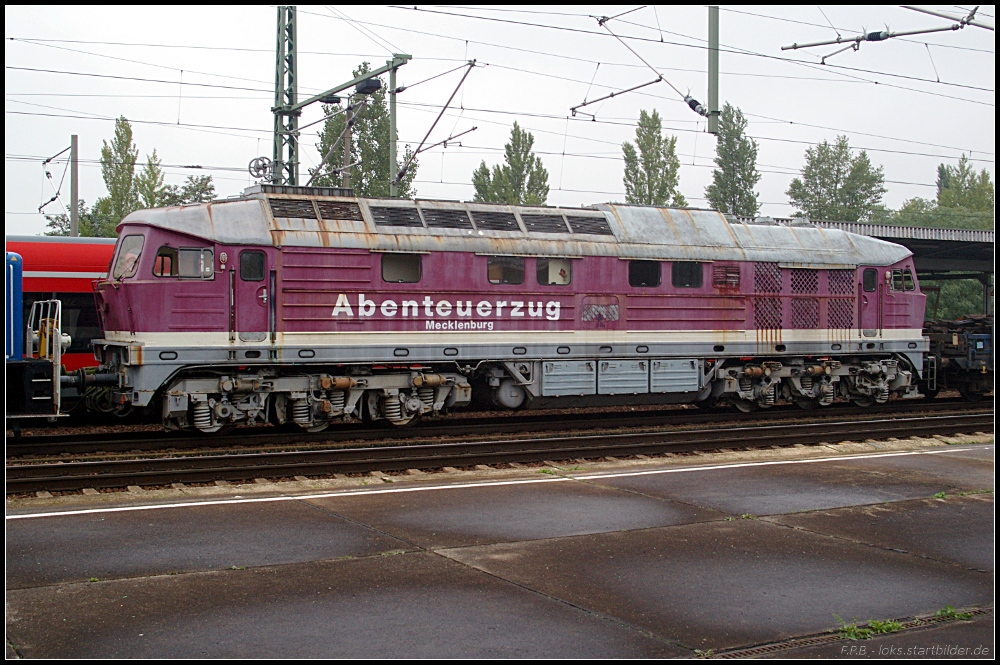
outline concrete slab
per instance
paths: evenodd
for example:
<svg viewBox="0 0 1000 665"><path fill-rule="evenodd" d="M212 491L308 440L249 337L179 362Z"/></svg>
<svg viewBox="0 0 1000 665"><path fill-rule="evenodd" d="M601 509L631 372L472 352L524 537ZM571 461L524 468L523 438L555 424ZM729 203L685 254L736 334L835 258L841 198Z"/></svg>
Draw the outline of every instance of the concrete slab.
<svg viewBox="0 0 1000 665"><path fill-rule="evenodd" d="M440 553L580 607L609 616L693 648L708 650L764 643L827 630L838 625L834 617L896 617L932 612L950 602L953 606L987 604L993 601L993 577L944 563L870 547L752 519L733 520L626 532L448 550Z"/></svg>
<svg viewBox="0 0 1000 665"><path fill-rule="evenodd" d="M994 489L995 483L994 471L995 467L993 457L984 457L976 453L986 452L969 447L959 451L946 451L932 455L917 455L897 457L876 457L852 461L850 466L877 472L895 472L899 470L915 472L929 478L935 478L948 485L951 489L972 490Z"/></svg>
<svg viewBox="0 0 1000 665"><path fill-rule="evenodd" d="M478 487L457 487L449 490L384 494L364 497L337 497L309 500L314 504L407 542L427 548L451 547L645 528L720 519L725 517L717 512L670 501L642 496L631 492L573 481L537 484L496 484Z"/></svg>
<svg viewBox="0 0 1000 665"><path fill-rule="evenodd" d="M915 470L893 469L891 462L908 458L894 457L880 466L871 467L869 460L851 460L780 464L765 466L695 470L682 472L592 479L595 484L632 490L646 495L686 502L736 515L749 514L759 516L928 497L939 492L954 489L953 485L940 477ZM940 460L939 464L950 464L953 460Z"/></svg>
<svg viewBox="0 0 1000 665"><path fill-rule="evenodd" d="M766 519L774 522L887 548L901 550L939 560L952 562L975 569L992 571L994 567L994 500L992 494L949 497L945 499L928 499L771 517Z"/></svg>
<svg viewBox="0 0 1000 665"><path fill-rule="evenodd" d="M296 562L364 555L406 548L404 543L349 522L304 502L288 501L263 504L253 503L202 506L126 512L115 512L6 521L6 559L7 589L14 589L56 583L116 578Z"/></svg>
<svg viewBox="0 0 1000 665"><path fill-rule="evenodd" d="M875 658L883 659L942 658L995 658L995 620L993 615L970 621L956 621L940 624L933 627L896 634L882 635L865 641L844 642L805 649L784 651L773 656L783 658Z"/></svg>
<svg viewBox="0 0 1000 665"><path fill-rule="evenodd" d="M555 658L670 657L692 653L616 622L494 578L432 553L413 553L345 561L316 563L16 590L8 592L7 639L22 657L37 658Z"/></svg>

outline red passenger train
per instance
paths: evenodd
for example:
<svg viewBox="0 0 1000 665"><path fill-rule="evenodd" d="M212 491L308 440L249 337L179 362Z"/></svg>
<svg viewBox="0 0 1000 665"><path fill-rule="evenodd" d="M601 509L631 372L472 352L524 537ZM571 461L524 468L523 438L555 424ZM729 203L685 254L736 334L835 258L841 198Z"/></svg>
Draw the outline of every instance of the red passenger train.
<svg viewBox="0 0 1000 665"><path fill-rule="evenodd" d="M805 407L830 404L838 395L862 405L918 396L927 342L921 335L924 307L909 249L881 240L807 225L743 224L712 211L612 205L573 209L433 201L359 199L347 191L259 186L241 198L207 204L138 211L123 220L110 275L95 286L104 337L94 343L105 372L117 373L119 400L158 411L166 427L210 431L241 422L293 422L310 431L364 416L400 424L469 404L474 390L506 408L619 403L731 403L746 411L789 400Z"/></svg>
<svg viewBox="0 0 1000 665"><path fill-rule="evenodd" d="M91 341L102 336L93 294L93 281L106 278L116 242L115 238L93 238L46 236L6 236L6 251L19 253L23 260L23 294L24 322L28 322L28 315L35 301L57 299L62 302L62 332L71 336L71 345L62 356L63 367L69 372L97 365L91 345Z"/></svg>

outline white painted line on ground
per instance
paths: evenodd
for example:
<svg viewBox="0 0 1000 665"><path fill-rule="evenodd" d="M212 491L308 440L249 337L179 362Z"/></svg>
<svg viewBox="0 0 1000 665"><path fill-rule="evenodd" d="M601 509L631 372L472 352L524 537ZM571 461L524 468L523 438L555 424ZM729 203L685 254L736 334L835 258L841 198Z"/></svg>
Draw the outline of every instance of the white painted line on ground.
<svg viewBox="0 0 1000 665"><path fill-rule="evenodd" d="M864 459L938 454L948 452L962 452L974 450L991 450L993 445L962 448L950 448L926 451L910 451L851 455L801 460L781 460L695 466L689 467L579 475L512 480L508 480L401 488L337 490L311 494L268 497L221 499L150 505L100 508L12 515L7 515L5 520L14 520L168 509L302 500L431 491L563 482L574 480L593 480L650 475L783 465L846 461Z"/></svg>

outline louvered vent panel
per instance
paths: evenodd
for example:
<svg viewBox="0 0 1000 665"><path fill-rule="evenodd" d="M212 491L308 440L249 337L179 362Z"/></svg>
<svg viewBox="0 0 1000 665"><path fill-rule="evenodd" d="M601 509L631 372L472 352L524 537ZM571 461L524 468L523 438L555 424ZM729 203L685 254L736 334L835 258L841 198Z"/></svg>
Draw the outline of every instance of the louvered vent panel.
<svg viewBox="0 0 1000 665"><path fill-rule="evenodd" d="M851 270L828 270L828 290L831 295L853 295L854 291L855 271Z"/></svg>
<svg viewBox="0 0 1000 665"><path fill-rule="evenodd" d="M371 207L370 209L376 226L424 227L423 226L417 210L413 208L391 207Z"/></svg>
<svg viewBox="0 0 1000 665"><path fill-rule="evenodd" d="M791 269L790 281L792 293L799 294L815 294L818 290L818 271L811 269Z"/></svg>
<svg viewBox="0 0 1000 665"><path fill-rule="evenodd" d="M320 215L323 219L336 220L363 221L363 219L359 205L355 203L347 202L321 201L316 203L319 209Z"/></svg>
<svg viewBox="0 0 1000 665"><path fill-rule="evenodd" d="M278 218L291 218L316 219L316 214L311 200L287 199L268 199L270 204L273 217Z"/></svg>
<svg viewBox="0 0 1000 665"><path fill-rule="evenodd" d="M601 217L566 216L573 233L595 235L614 235L605 217Z"/></svg>
<svg viewBox="0 0 1000 665"><path fill-rule="evenodd" d="M854 327L855 298L847 299L831 299L827 301L827 309L828 327L834 329L850 329Z"/></svg>
<svg viewBox="0 0 1000 665"><path fill-rule="evenodd" d="M435 209L423 208L422 212L428 228L446 228L471 229L472 225L467 213L463 210L457 210Z"/></svg>
<svg viewBox="0 0 1000 665"><path fill-rule="evenodd" d="M782 327L782 299L776 298L756 298L754 302L754 324L757 329L778 329Z"/></svg>
<svg viewBox="0 0 1000 665"><path fill-rule="evenodd" d="M731 266L717 265L713 267L713 286L718 288L735 287L739 287L740 283L740 270L738 266Z"/></svg>
<svg viewBox="0 0 1000 665"><path fill-rule="evenodd" d="M568 233L565 221L561 215L533 214L522 214L521 216L526 228L529 232L544 233Z"/></svg>
<svg viewBox="0 0 1000 665"><path fill-rule="evenodd" d="M515 215L513 213L494 211L473 211L472 215L478 229L484 230L503 231L520 231Z"/></svg>
<svg viewBox="0 0 1000 665"><path fill-rule="evenodd" d="M782 282L782 272L778 263L769 263L759 262L754 264L754 281L756 293L780 293Z"/></svg>
<svg viewBox="0 0 1000 665"><path fill-rule="evenodd" d="M819 327L819 300L815 298L793 298L791 304L791 327L795 329L815 329Z"/></svg>

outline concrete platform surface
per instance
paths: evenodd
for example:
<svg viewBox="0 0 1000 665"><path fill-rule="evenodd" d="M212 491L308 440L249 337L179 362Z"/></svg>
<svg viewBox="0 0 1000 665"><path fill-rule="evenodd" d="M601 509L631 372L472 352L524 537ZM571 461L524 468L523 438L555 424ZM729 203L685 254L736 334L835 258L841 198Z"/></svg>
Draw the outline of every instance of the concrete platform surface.
<svg viewBox="0 0 1000 665"><path fill-rule="evenodd" d="M516 470L423 474L363 486L353 480L183 491L7 501L7 658L266 657L487 657L683 657L766 644L837 629L840 622L930 615L944 607L993 607L993 448L991 434L980 445L954 446L931 440L800 448ZM874 650L942 644L989 650L964 656L993 658L992 615L862 641L830 644L784 653L796 657L867 657L871 653L839 652L842 645L869 645Z"/></svg>

